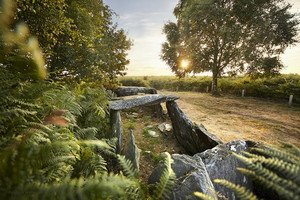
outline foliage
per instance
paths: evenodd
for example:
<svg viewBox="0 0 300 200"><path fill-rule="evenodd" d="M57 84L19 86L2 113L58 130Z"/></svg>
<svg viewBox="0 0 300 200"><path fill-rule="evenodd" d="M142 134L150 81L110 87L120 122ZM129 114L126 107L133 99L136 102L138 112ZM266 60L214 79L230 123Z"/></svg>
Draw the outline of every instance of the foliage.
<svg viewBox="0 0 300 200"><path fill-rule="evenodd" d="M261 78L253 79L247 76L229 77L224 77L219 79L219 89L222 93L227 94L231 94L235 95L240 96L243 89L245 90L245 96L259 97L266 98L284 99L288 99L290 95L295 96L293 102L300 103L300 76L295 74L291 74L287 75L282 75L271 78ZM174 91L186 91L207 92L208 88L210 92L211 78L207 76L201 76L199 77L186 77L183 79L179 79L179 80L174 77L149 77L147 81L150 86L160 90L163 89ZM120 77L120 82L127 86L127 83L131 83L131 79L138 80L138 77ZM142 86L141 84L136 86Z"/></svg>
<svg viewBox="0 0 300 200"><path fill-rule="evenodd" d="M261 197L271 197L269 196L273 191L277 194L272 198L281 199L300 199L300 181L299 177L300 173L300 159L299 157L300 149L292 145L284 143L283 147L279 149L271 146L261 146L250 149L252 153L244 152L244 156L232 153L237 159L244 163L246 168L236 168L240 171L254 180L257 188L261 187L264 188L263 194L259 193L255 195L244 187L239 186L224 180L214 180L214 182L220 184L233 191L238 199L258 199L257 196ZM194 194L202 199L212 199L209 196L199 193Z"/></svg>
<svg viewBox="0 0 300 200"><path fill-rule="evenodd" d="M153 193L154 194L153 197L155 199L167 199L170 197L168 196L171 191L172 191L175 179L176 179L176 176L171 167L171 165L173 162L172 158L171 157L168 153L165 153L166 159L165 157L164 163L165 169L162 174L160 178L160 182L157 184Z"/></svg>
<svg viewBox="0 0 300 200"><path fill-rule="evenodd" d="M162 199L169 199L169 195L173 188L176 176L171 167L171 165L173 161L169 153L165 153L165 157L162 163L163 165L164 171L163 171L159 182L154 185L154 188L150 195L147 190L145 190L142 183L141 182L137 182L139 188L136 188L136 190L132 190L135 197L134 199L155 199L153 200ZM118 156L118 158L123 169L125 175L131 179L138 178L138 172L134 168L130 161L126 160L124 156Z"/></svg>
<svg viewBox="0 0 300 200"><path fill-rule="evenodd" d="M57 198L61 199L72 198L93 199L106 198L119 198L126 194L126 188L134 182L118 175L107 175L107 162L98 152L110 152L114 150L110 142L99 139L102 131L98 124L95 128L94 121L80 119L82 124L76 122L83 114L87 116L94 115L101 119L105 117L107 98L103 91L96 90L80 85L76 89L48 81L42 80L45 76L44 62L37 44L32 45L32 41L37 41L29 37L26 25L19 25L15 31L8 28L10 15L9 8L12 1L1 1L1 13L0 17L1 29L0 35L1 43L1 51L0 78L1 83L0 100L0 185L0 199L50 199Z"/></svg>
<svg viewBox="0 0 300 200"><path fill-rule="evenodd" d="M149 87L149 85L146 80L144 80L132 78L133 79L120 79L119 82L124 86L134 86L145 87Z"/></svg>
<svg viewBox="0 0 300 200"><path fill-rule="evenodd" d="M79 84L65 85L44 80L46 76L42 54L37 44L30 46L33 40L30 38L27 26L21 24L15 32L8 28L9 8L11 1L1 1L0 23L1 27L0 37L1 41L0 80L1 85L0 96L0 199L141 199L143 194L141 182L137 179L138 173L134 171L130 162L120 159L120 163L124 169L125 176L119 171L115 171L111 169L112 160L117 159L116 150L117 141L115 138L107 139L102 138L109 135L108 122L109 117L107 111L108 95L102 87L92 87L93 84L83 83ZM165 172L165 177L161 184L169 186L159 190L161 195L166 195L173 180L168 180L168 174L172 174L170 167L170 155L165 163L170 171ZM41 1L41 6L49 6L50 13L52 2ZM32 11L30 5L24 4L26 10ZM35 4L35 0L30 3Z"/></svg>
<svg viewBox="0 0 300 200"><path fill-rule="evenodd" d="M125 67L129 62L126 58L131 43L126 37L124 30L118 29L117 25L112 22L113 11L101 1L97 0L82 1L78 0L73 1L67 0L63 0L56 2L49 0L33 1L21 0L17 0L17 5L18 10L14 17L19 22L25 22L29 27L31 31L38 39L45 55L47 67L51 78L55 80L74 81L80 82L82 80L89 82L96 81L99 83L113 83L117 75L122 75Z"/></svg>
<svg viewBox="0 0 300 200"><path fill-rule="evenodd" d="M283 66L278 56L290 45L296 42L297 28L299 22L295 15L290 12L291 5L279 0L245 1L223 0L219 1L215 0L180 0L174 10L174 14L177 19L177 23L168 22L165 26L163 30L167 37L167 42L162 45L162 59L169 65L171 69L177 76L181 77L188 73L198 73L207 71L211 71L213 75L212 86L212 93L217 94L217 79L222 76L225 72L230 73L244 72L256 76L264 75L271 76L276 75ZM183 60L189 60L190 65L187 69L180 65Z"/></svg>

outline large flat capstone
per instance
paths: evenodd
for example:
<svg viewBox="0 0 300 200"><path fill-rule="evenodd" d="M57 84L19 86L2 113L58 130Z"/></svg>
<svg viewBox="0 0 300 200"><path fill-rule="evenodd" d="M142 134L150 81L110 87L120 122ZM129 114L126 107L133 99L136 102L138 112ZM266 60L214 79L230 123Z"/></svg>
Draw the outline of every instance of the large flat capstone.
<svg viewBox="0 0 300 200"><path fill-rule="evenodd" d="M115 92L118 97L126 96L137 95L138 93L153 94L157 94L157 92L155 88L139 87L127 86L123 86L118 88L115 90Z"/></svg>
<svg viewBox="0 0 300 200"><path fill-rule="evenodd" d="M163 102L169 101L173 101L180 98L177 96L170 95L152 94L153 95L149 94L145 95L137 95L124 97L123 99L111 102L110 106L108 107L112 110L120 110L132 108L142 106L150 106L162 103Z"/></svg>

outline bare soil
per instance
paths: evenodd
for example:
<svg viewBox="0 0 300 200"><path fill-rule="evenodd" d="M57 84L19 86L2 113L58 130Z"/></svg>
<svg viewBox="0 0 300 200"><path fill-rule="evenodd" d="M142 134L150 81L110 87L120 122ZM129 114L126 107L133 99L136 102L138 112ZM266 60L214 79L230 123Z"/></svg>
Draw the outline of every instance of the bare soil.
<svg viewBox="0 0 300 200"><path fill-rule="evenodd" d="M244 97L226 96L218 97L214 97L207 93L187 92L177 92L161 91L158 93L176 95L180 96L180 99L176 101L179 106L186 115L194 122L201 124L201 123L213 134L217 135L222 141L227 142L239 139L256 141L274 145L278 145L280 141L288 142L300 147L300 107L288 106L287 102L277 102L273 100Z"/></svg>

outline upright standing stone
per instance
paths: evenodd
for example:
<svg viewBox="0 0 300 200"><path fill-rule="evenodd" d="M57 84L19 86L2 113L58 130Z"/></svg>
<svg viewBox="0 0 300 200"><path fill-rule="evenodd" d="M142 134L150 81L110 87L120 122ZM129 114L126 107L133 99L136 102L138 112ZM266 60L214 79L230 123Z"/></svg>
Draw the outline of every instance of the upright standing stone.
<svg viewBox="0 0 300 200"><path fill-rule="evenodd" d="M135 167L138 171L139 169L140 152L140 150L135 143L135 139L133 134L133 130L131 129L130 128L129 142L125 151L125 155L126 159L130 160L132 162L134 169Z"/></svg>
<svg viewBox="0 0 300 200"><path fill-rule="evenodd" d="M121 120L120 111L112 110L110 112L110 120L112 131L112 137L114 137L118 138L117 151L118 154L120 154L122 149L123 133L123 125Z"/></svg>
<svg viewBox="0 0 300 200"><path fill-rule="evenodd" d="M181 146L189 153L193 155L214 147L219 144L222 144L222 141L218 137L207 132L204 126L199 126L196 124L194 125L182 111L174 101L167 101L166 106L167 104L167 110L172 122L173 130L174 135Z"/></svg>

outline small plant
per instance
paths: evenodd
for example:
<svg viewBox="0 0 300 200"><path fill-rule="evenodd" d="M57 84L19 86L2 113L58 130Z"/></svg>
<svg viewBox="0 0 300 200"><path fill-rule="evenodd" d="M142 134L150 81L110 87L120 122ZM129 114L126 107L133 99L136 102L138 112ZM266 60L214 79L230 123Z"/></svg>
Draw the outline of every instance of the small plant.
<svg viewBox="0 0 300 200"><path fill-rule="evenodd" d="M164 159L162 155L161 154L153 153L151 154L155 165L156 165L161 161Z"/></svg>
<svg viewBox="0 0 300 200"><path fill-rule="evenodd" d="M171 165L173 161L169 153L165 153L166 156L163 163L165 169L162 174L160 178L160 180L157 184L149 186L149 187L153 188L153 192L149 193L149 188L145 186L145 185L139 178L138 180L139 175L138 171L134 168L131 162L127 160L122 156L118 156L119 161L123 169L123 174L133 181L137 184L128 187L127 192L127 199L147 199L160 200L169 199L169 195L173 188L176 176L174 172L171 167Z"/></svg>
<svg viewBox="0 0 300 200"><path fill-rule="evenodd" d="M133 123L127 123L123 126L126 128L134 130L135 126Z"/></svg>

